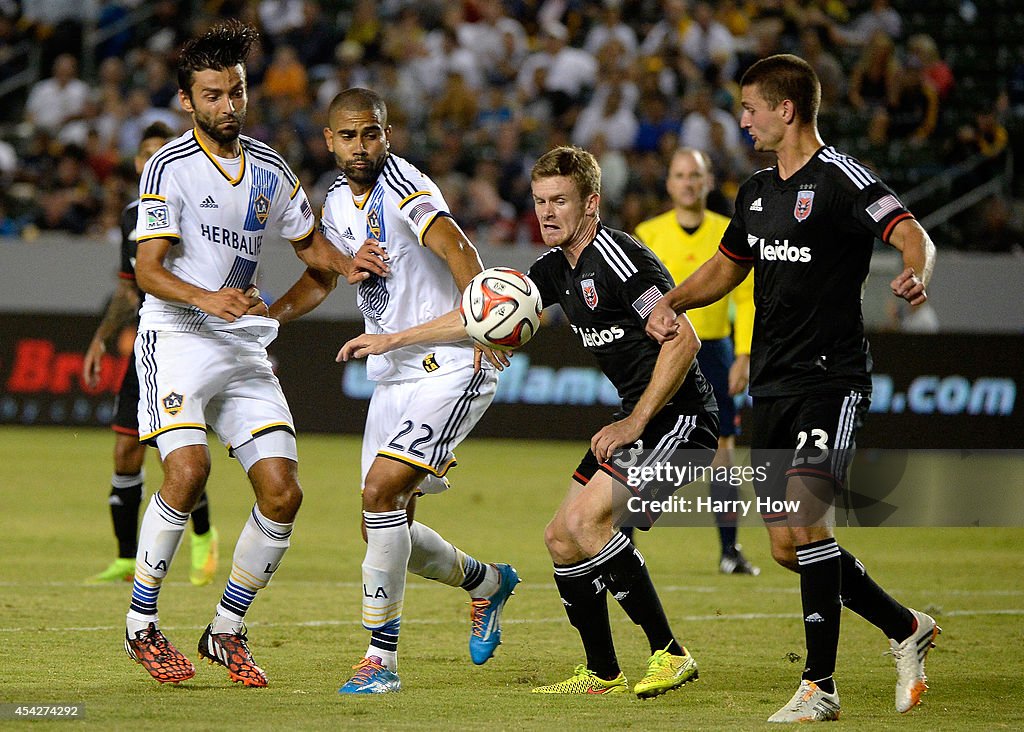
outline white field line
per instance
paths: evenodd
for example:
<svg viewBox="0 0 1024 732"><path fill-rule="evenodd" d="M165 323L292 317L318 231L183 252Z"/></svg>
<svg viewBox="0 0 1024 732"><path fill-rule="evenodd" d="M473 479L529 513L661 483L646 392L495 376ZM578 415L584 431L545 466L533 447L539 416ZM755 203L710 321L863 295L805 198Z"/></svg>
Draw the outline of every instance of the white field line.
<svg viewBox="0 0 1024 732"><path fill-rule="evenodd" d="M721 613L723 614L674 616L672 621L698 622L731 620L735 621L787 619L799 619L800 613ZM255 622L247 624L252 628L304 628L361 626L361 620L308 620L292 622ZM0 633L113 632L123 630L123 625L105 626L65 627L0 627ZM997 616L1024 616L1024 608L1010 608L1006 609L944 611L938 615L939 620L949 617ZM524 619L503 619L501 623L509 625L521 625L566 623L565 616ZM464 624L464 620L453 618L442 619L432 618L403 618L403 624L418 625L443 625ZM163 626L163 630L173 631L186 630L202 630L205 626Z"/></svg>

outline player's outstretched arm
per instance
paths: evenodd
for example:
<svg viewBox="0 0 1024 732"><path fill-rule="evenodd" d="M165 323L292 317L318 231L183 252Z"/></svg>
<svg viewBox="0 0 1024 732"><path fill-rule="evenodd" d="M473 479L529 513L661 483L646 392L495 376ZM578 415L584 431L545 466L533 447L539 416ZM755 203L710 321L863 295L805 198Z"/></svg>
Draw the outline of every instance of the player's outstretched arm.
<svg viewBox="0 0 1024 732"><path fill-rule="evenodd" d="M136 257L136 282L142 290L164 300L194 306L207 313L231 323L248 312L251 307L259 302L258 295L254 297L237 288L223 288L217 291L210 291L190 284L170 273L163 265L164 258L172 244L170 239L159 238L139 242Z"/></svg>
<svg viewBox="0 0 1024 732"><path fill-rule="evenodd" d="M891 283L891 288L894 295L903 299L913 305L919 305L927 300L926 286L930 280L934 266L936 253L934 244L928 234L916 220L908 218L899 222L892 231L888 243L902 253L904 269Z"/></svg>
<svg viewBox="0 0 1024 732"><path fill-rule="evenodd" d="M674 315L693 309L705 306L721 299L743 281L750 269L735 262L719 252L717 252L689 277L667 293L655 307L648 319L646 327L647 334L658 343L663 343L678 336L678 323Z"/></svg>
<svg viewBox="0 0 1024 732"><path fill-rule="evenodd" d="M133 280L120 279L87 350L83 363L82 378L87 387L94 388L98 383L101 370L102 357L106 352L106 346L121 330L133 320L138 310L140 296Z"/></svg>
<svg viewBox="0 0 1024 732"><path fill-rule="evenodd" d="M355 284L364 280L374 274L385 278L389 273L386 251L372 240L367 240L354 257L350 257L338 249L319 230L314 230L307 237L292 243L297 255L308 268L345 277L350 284Z"/></svg>
<svg viewBox="0 0 1024 732"><path fill-rule="evenodd" d="M467 335L461 320L460 310L456 309L432 320L395 333L379 334L363 334L345 343L337 354L336 361L341 362L356 358L364 358L370 355L379 355L406 346L424 343L445 343L466 339Z"/></svg>
<svg viewBox="0 0 1024 732"><path fill-rule="evenodd" d="M591 448L598 460L602 462L610 458L614 451L620 447L633 443L641 434L651 418L663 408L682 385L700 347L700 342L687 316L683 314L676 317L677 332L675 337L662 345L649 383L632 411L628 416L601 429L592 439Z"/></svg>
<svg viewBox="0 0 1024 732"><path fill-rule="evenodd" d="M483 269L479 255L475 247L458 225L451 217L438 215L428 227L423 237L423 244L444 261L451 272L459 291L464 291L471 279Z"/></svg>
<svg viewBox="0 0 1024 732"><path fill-rule="evenodd" d="M268 316L279 321L282 325L290 321L298 318L316 308L336 287L338 275L332 272L326 272L307 267L301 276L283 296L275 301L268 309Z"/></svg>

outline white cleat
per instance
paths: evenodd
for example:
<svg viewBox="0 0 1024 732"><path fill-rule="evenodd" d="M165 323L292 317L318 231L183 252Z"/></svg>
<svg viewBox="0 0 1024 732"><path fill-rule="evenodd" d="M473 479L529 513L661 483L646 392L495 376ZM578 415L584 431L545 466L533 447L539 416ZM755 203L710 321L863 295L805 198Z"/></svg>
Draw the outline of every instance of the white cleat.
<svg viewBox="0 0 1024 732"><path fill-rule="evenodd" d="M781 709L766 720L771 723L796 723L822 721L837 721L840 713L840 705L837 691L831 694L826 693L812 681L802 680L799 688L790 701Z"/></svg>
<svg viewBox="0 0 1024 732"><path fill-rule="evenodd" d="M916 629L907 639L900 643L890 638L891 653L896 660L897 680L895 691L895 707L898 712L905 713L917 705L928 688L924 665L927 654L934 645L933 641L941 631L935 620L925 613L910 609L916 620Z"/></svg>

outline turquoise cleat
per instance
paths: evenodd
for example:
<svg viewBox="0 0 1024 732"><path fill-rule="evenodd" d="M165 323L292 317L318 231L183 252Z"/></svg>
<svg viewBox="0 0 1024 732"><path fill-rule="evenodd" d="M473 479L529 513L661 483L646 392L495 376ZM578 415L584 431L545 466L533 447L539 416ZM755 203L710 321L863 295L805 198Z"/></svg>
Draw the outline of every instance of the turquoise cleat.
<svg viewBox="0 0 1024 732"><path fill-rule="evenodd" d="M498 590L492 596L471 600L471 614L472 628L469 644L471 658L474 664L481 665L490 659L501 642L501 612L509 597L514 594L514 588L521 581L515 569L507 564L493 564L499 574L500 582Z"/></svg>

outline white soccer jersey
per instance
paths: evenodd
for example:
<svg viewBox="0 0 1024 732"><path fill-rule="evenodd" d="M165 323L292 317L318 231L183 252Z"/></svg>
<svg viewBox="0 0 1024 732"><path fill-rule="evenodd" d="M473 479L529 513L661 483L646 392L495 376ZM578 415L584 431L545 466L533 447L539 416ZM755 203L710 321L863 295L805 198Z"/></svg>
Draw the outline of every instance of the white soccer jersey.
<svg viewBox="0 0 1024 732"><path fill-rule="evenodd" d="M386 279L372 276L359 285L357 299L368 333L394 333L434 319L458 306L461 295L447 264L422 243L423 235L439 216L449 215L449 209L438 187L411 163L393 154L388 156L375 186L365 197L355 200L344 173L338 177L327 193L321 220L324 235L342 251L352 256L368 237L376 239L389 255L390 274ZM370 356L367 360L367 376L374 381L397 381L444 373L473 363L472 341L467 340L448 344L423 344L397 349L387 354Z"/></svg>
<svg viewBox="0 0 1024 732"><path fill-rule="evenodd" d="M240 135L241 155L235 175L228 172L230 161L221 161L207 150L192 129L159 149L147 162L141 176L137 226L138 242L164 237L175 242L164 259L165 268L183 281L213 292L227 286L245 290L256 281L259 258L265 235L279 235L295 242L312 232L315 220L304 191L283 158L266 144ZM227 329L240 326L205 313L195 307L168 302L147 293L141 312L141 330L188 331Z"/></svg>

